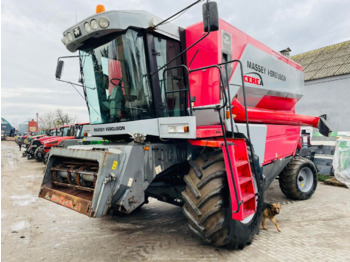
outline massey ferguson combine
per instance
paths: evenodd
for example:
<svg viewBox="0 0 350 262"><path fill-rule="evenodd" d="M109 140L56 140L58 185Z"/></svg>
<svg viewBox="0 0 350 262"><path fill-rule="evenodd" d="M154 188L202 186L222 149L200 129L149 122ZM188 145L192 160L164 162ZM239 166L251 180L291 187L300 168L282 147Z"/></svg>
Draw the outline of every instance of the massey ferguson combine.
<svg viewBox="0 0 350 262"><path fill-rule="evenodd" d="M295 105L302 97L304 77L301 66L218 18L216 2L206 2L203 6L203 21L184 29L170 23L155 16L143 11L101 11L66 30L63 34L63 41L67 49L72 52L78 51L85 95L90 117L90 132L92 136L98 136L115 142L107 145L78 145L65 148L52 148L39 195L43 198L91 217L103 217L110 208L128 214L147 202L148 196L182 207L190 229L203 240L214 245L241 248L250 243L258 230L262 215L265 188L278 176L282 191L288 198L304 200L314 193L317 183L316 170L313 163L296 155L301 125L318 127L323 135L328 135L330 131L323 118L295 114ZM59 58L56 77L60 79L64 58ZM175 15L185 12L186 8Z"/></svg>

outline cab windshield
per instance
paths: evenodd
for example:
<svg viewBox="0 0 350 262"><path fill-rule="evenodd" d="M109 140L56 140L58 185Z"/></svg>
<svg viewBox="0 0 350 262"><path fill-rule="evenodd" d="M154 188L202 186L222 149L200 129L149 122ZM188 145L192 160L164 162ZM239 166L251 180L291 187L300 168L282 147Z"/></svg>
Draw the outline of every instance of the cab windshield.
<svg viewBox="0 0 350 262"><path fill-rule="evenodd" d="M129 121L141 119L154 118L155 116L152 94L147 74L147 70L143 35L134 30L130 29L124 33L116 36L107 43L91 49L80 51L80 55L85 87L86 96L89 109L90 123L94 124L105 123Z"/></svg>
<svg viewBox="0 0 350 262"><path fill-rule="evenodd" d="M49 131L51 137L52 136L56 136L57 134L57 129L53 129Z"/></svg>
<svg viewBox="0 0 350 262"><path fill-rule="evenodd" d="M66 127L61 128L60 132L61 130L61 136L70 136L70 127L68 127L70 126Z"/></svg>
<svg viewBox="0 0 350 262"><path fill-rule="evenodd" d="M79 125L75 126L75 131L74 136L77 138L83 138L83 132L82 134L83 126L84 125Z"/></svg>

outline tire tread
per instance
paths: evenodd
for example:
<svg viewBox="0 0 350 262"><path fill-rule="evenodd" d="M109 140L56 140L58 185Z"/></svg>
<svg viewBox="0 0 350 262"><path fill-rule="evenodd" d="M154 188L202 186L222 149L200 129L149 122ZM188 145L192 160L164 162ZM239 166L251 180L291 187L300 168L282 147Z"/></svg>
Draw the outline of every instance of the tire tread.
<svg viewBox="0 0 350 262"><path fill-rule="evenodd" d="M305 200L311 197L315 190L317 185L317 170L313 163L308 159L297 156L292 159L282 171L279 177L279 183L282 193L288 198L294 200ZM299 173L302 167L309 167L313 172L316 183L311 189L310 191L306 193L302 192L298 189L296 180Z"/></svg>
<svg viewBox="0 0 350 262"><path fill-rule="evenodd" d="M253 221L247 226L238 226L246 229L236 229L234 225L241 224L239 221L232 220L232 215L230 209L229 199L230 199L227 182L224 159L221 151L216 150L205 154L209 157L207 159L200 156L194 161L190 161L191 168L189 173L185 177L186 189L182 193L183 199L185 203L183 207L184 213L188 220L188 226L194 233L206 242L216 246L226 246L230 248L236 248L243 247L251 243L253 236L257 233L262 215L262 208L263 196L259 196L259 203L261 203L258 209L257 214ZM262 178L257 182L261 191L262 189ZM239 236L243 232L244 236Z"/></svg>

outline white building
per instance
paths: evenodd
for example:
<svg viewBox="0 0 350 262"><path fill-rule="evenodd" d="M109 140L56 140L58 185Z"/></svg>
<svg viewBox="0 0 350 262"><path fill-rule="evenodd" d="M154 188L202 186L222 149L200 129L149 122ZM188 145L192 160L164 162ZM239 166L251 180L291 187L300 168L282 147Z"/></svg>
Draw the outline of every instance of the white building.
<svg viewBox="0 0 350 262"><path fill-rule="evenodd" d="M300 114L320 116L319 115L327 114L327 119L333 131L350 131L350 41L349 41L325 47L290 57L291 59L302 65L305 75L305 87L304 96L296 106L296 112Z"/></svg>

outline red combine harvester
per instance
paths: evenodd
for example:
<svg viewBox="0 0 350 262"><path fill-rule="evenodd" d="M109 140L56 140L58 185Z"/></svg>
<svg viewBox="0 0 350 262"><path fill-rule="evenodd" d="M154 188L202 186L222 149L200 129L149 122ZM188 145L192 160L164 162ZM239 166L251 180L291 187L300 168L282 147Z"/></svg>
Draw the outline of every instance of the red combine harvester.
<svg viewBox="0 0 350 262"><path fill-rule="evenodd" d="M241 248L250 243L258 230L263 210L264 189L278 176L283 194L292 199L308 199L314 192L318 183L314 163L295 155L300 135L300 125L319 127L321 134L328 135L330 131L325 121L321 118L295 114L295 105L302 97L304 75L301 66L218 18L216 2L206 2L203 6L203 21L184 29L169 23L169 19L163 20L143 11L118 11L100 12L84 20L65 31L63 41L67 49L72 52L79 51L79 56L83 82L90 119L89 131L92 136L98 136L115 142L107 145L79 145L66 148L52 148L47 165L39 196L91 217L102 217L109 209L128 214L147 202L148 196L182 207L190 229L203 240L214 245ZM61 77L64 58L59 58L55 77L62 82ZM188 7L176 14L186 11Z"/></svg>

